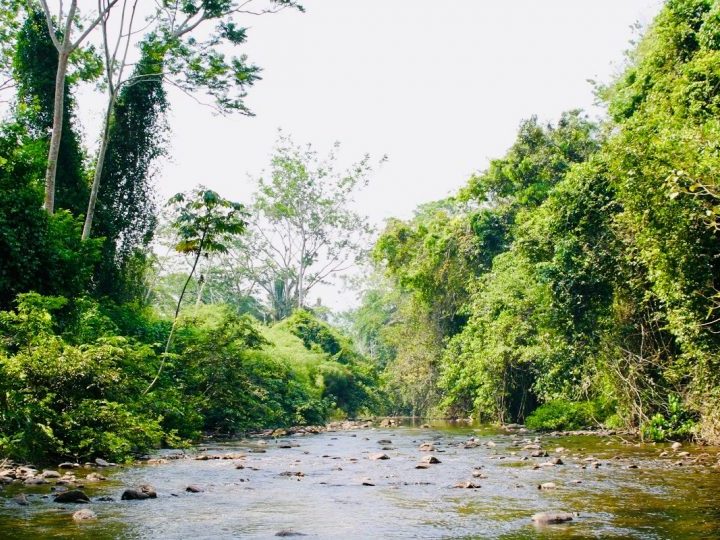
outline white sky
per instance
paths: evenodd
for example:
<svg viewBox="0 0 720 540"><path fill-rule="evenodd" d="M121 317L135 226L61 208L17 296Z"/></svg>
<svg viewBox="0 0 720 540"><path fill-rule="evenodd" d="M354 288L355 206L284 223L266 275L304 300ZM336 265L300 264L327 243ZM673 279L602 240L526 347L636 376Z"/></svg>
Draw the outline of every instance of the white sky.
<svg viewBox="0 0 720 540"><path fill-rule="evenodd" d="M607 81L621 67L635 21L648 22L658 10L658 0L447 0L305 0L306 14L290 11L251 19L248 43L243 48L252 61L263 67L262 79L250 91L247 102L257 117L218 117L183 95L174 96L171 118L173 163L167 164L159 181L160 191L167 195L203 183L230 197L245 200L253 190L247 174L255 176L267 165L278 127L293 135L297 142L311 142L321 151L340 140L348 163L367 152L377 157L388 153L389 159L358 200L361 209L377 223L390 216L409 217L416 205L443 197L459 188L472 172L486 167L489 158L501 156L512 142L520 121L536 113L542 120L555 120L562 111L577 107L592 110L594 98L588 79Z"/></svg>
<svg viewBox="0 0 720 540"><path fill-rule="evenodd" d="M564 109L581 108L598 113L589 79L607 81L621 68L629 41L638 35L630 28L635 22L648 23L660 8L658 0L447 0L305 0L306 14L289 11L252 20L245 52L264 69L261 80L251 89L247 102L257 117L219 118L181 95L172 103L173 163L166 165L158 186L164 194L187 189L200 182L238 200L246 200L253 189L247 175L256 176L268 161L278 127L292 134L298 142L311 142L321 151L338 139L349 162L368 152L377 157L388 153L389 159L358 199L358 208L378 224L390 216L409 217L418 204L444 197L463 185L472 172L486 167L489 158L500 157L512 143L521 120L535 114L544 120L555 120ZM353 302L353 294L339 292L337 286L318 291L325 304L343 309Z"/></svg>
<svg viewBox="0 0 720 540"><path fill-rule="evenodd" d="M178 92L171 92L171 161L164 164L157 185L163 199L201 183L228 197L245 203L254 189L248 175L255 177L267 166L278 127L291 134L297 142L309 142L322 152L336 140L342 143L347 164L368 152L377 158L387 153L389 160L374 176L369 186L358 198L357 207L379 225L390 216L409 217L418 204L444 197L463 185L472 172L485 168L489 158L501 156L512 143L520 121L536 113L542 120L556 120L562 111L580 107L598 115L588 78L606 82L623 66L623 52L637 33L630 28L636 22L647 24L660 8L660 0L302 0L306 14L291 10L246 20L250 36L241 51L263 69L262 78L250 91L247 103L257 117L221 117ZM352 303L352 295L329 287L320 292L324 303L340 309ZM100 111L81 112L91 141Z"/></svg>

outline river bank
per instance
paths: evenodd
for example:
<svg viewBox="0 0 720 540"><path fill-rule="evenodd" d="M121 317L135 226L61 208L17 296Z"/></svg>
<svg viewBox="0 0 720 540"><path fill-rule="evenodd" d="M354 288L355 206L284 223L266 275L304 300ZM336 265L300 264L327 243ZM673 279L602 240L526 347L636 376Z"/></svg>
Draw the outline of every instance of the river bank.
<svg viewBox="0 0 720 540"><path fill-rule="evenodd" d="M295 533L317 538L461 538L580 538L584 537L703 538L720 536L720 474L718 448L689 445L644 444L624 436L588 434L535 434L516 426L506 429L435 422L425 426L372 427L369 423L330 426L326 429L265 433L239 441L221 441L186 451L164 451L137 465L123 467L84 465L44 475L46 483L10 482L0 492L0 531L13 530L13 538L61 537L74 538L264 538ZM84 494L89 503L55 502L56 496L78 491ZM550 517L570 519L562 524L541 524ZM72 517L82 507L84 515Z"/></svg>

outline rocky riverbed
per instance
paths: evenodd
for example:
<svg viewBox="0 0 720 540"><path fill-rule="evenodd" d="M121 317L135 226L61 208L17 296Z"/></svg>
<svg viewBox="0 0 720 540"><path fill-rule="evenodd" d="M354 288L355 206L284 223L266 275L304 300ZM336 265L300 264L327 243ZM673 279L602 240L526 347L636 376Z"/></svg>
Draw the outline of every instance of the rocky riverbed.
<svg viewBox="0 0 720 540"><path fill-rule="evenodd" d="M416 426L387 421L381 424L359 423L334 424L326 428L269 431L244 440L222 442L186 451L165 451L134 466L118 467L102 460L86 464L65 463L58 467L42 469L0 463L0 538L265 538L302 535L323 538L720 538L720 448L673 444L644 444L617 433L535 434L515 425L504 428L454 425L442 422Z"/></svg>

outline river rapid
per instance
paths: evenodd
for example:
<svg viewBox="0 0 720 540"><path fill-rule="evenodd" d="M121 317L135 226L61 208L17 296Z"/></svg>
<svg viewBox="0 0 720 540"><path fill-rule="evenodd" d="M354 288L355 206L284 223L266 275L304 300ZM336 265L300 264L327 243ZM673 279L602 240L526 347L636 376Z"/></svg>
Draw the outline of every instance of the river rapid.
<svg viewBox="0 0 720 540"><path fill-rule="evenodd" d="M32 487L12 484L0 490L0 537L24 540L41 538L118 539L180 539L271 538L296 534L309 538L335 539L422 538L499 538L503 539L628 538L661 539L720 538L720 448L688 446L673 450L669 444L641 444L616 436L577 435L555 436L483 426L461 426L436 421L428 427L405 425L393 428L342 429L318 434L224 442L189 451L180 459L100 470L109 479L82 487L92 501L88 504L62 504L52 501L53 483ZM536 512L573 512L572 522L540 526L530 519ZM157 492L157 499L120 500L123 490L149 483ZM82 507L93 509L98 518L76 523L71 514ZM76 469L80 484L83 476L97 469ZM19 492L27 494L27 505L16 502ZM441 462L415 467L432 456ZM159 457L177 458L177 451L167 451ZM198 494L185 491L190 484L199 487Z"/></svg>

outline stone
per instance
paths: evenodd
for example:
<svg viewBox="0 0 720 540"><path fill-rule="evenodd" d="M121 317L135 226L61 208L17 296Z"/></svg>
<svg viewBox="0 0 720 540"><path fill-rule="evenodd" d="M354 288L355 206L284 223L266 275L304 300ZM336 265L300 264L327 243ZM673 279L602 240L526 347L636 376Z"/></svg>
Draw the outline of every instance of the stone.
<svg viewBox="0 0 720 540"><path fill-rule="evenodd" d="M375 484L371 479L367 478L366 478L362 480L361 483L364 486L375 486Z"/></svg>
<svg viewBox="0 0 720 540"><path fill-rule="evenodd" d="M77 463L65 462L58 465L58 468L63 469L71 469L80 468L80 464Z"/></svg>
<svg viewBox="0 0 720 540"><path fill-rule="evenodd" d="M149 498L157 498L157 493L153 486L147 484L143 484L138 487L138 490L142 493L146 494Z"/></svg>
<svg viewBox="0 0 720 540"><path fill-rule="evenodd" d="M548 483L543 483L539 485L538 484L538 489L545 490L555 489L557 487L555 483L551 482L546 482Z"/></svg>
<svg viewBox="0 0 720 540"><path fill-rule="evenodd" d="M532 516L531 520L540 525L551 524L555 524L564 523L573 520L573 515L567 512L540 512L542 513L537 513Z"/></svg>
<svg viewBox="0 0 720 540"><path fill-rule="evenodd" d="M29 477L24 480L24 485L41 485L46 484L49 482L48 481L41 477Z"/></svg>
<svg viewBox="0 0 720 540"><path fill-rule="evenodd" d="M425 456L421 459L421 463L434 464L438 464L442 462L436 457L431 455L427 455L429 456Z"/></svg>
<svg viewBox="0 0 720 540"><path fill-rule="evenodd" d="M186 487L186 491L192 493L201 493L205 491L205 489L198 485L194 484Z"/></svg>
<svg viewBox="0 0 720 540"><path fill-rule="evenodd" d="M564 463L561 458L558 457L551 460L551 463L555 465L564 465Z"/></svg>
<svg viewBox="0 0 720 540"><path fill-rule="evenodd" d="M469 481L464 481L466 482L461 482L457 484L454 486L455 488L468 489L477 489L481 487L480 485Z"/></svg>
<svg viewBox="0 0 720 540"><path fill-rule="evenodd" d="M58 472L53 470L45 470L41 473L42 478L49 479L54 479L61 478L62 475Z"/></svg>
<svg viewBox="0 0 720 540"><path fill-rule="evenodd" d="M78 522L82 521L93 520L97 518L97 516L95 512L87 508L84 508L73 513L72 517L74 521Z"/></svg>
<svg viewBox="0 0 720 540"><path fill-rule="evenodd" d="M540 450L536 450L531 453L531 457L548 457L548 453L546 451Z"/></svg>
<svg viewBox="0 0 720 540"><path fill-rule="evenodd" d="M107 461L101 458L96 458L95 460L95 464L100 467L109 467L111 464Z"/></svg>
<svg viewBox="0 0 720 540"><path fill-rule="evenodd" d="M88 503L91 501L88 497L83 491L79 490L71 490L63 492L56 495L53 502L62 503Z"/></svg>
<svg viewBox="0 0 720 540"><path fill-rule="evenodd" d="M378 440L378 444L383 445L388 445L392 444L392 441L388 439L380 439L382 440Z"/></svg>
<svg viewBox="0 0 720 540"><path fill-rule="evenodd" d="M307 536L303 533L297 532L291 529L286 529L280 531L275 534L275 536L280 537L288 537Z"/></svg>
<svg viewBox="0 0 720 540"><path fill-rule="evenodd" d="M431 452L435 451L435 447L433 443L427 442L420 444L419 450L422 451L427 452Z"/></svg>
<svg viewBox="0 0 720 540"><path fill-rule="evenodd" d="M148 494L141 491L137 489L126 489L121 496L121 500L144 500L150 498Z"/></svg>
<svg viewBox="0 0 720 540"><path fill-rule="evenodd" d="M682 447L682 444L679 442L673 442L671 446L671 449L676 451Z"/></svg>
<svg viewBox="0 0 720 540"><path fill-rule="evenodd" d="M104 476L98 473L94 472L88 474L85 478L86 483L87 482L98 482L107 480L108 479Z"/></svg>
<svg viewBox="0 0 720 540"><path fill-rule="evenodd" d="M391 458L387 455L388 454L383 453L374 453L369 455L369 459L374 460L386 460Z"/></svg>
<svg viewBox="0 0 720 540"><path fill-rule="evenodd" d="M27 506L29 505L29 501L27 497L24 493L21 493L12 498L12 501L17 504L21 506Z"/></svg>

